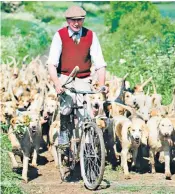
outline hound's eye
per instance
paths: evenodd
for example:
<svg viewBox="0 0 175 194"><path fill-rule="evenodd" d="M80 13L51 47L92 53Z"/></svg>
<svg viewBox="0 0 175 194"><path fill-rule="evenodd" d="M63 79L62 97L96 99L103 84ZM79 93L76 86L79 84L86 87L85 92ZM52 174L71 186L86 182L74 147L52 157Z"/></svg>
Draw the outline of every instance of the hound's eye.
<svg viewBox="0 0 175 194"><path fill-rule="evenodd" d="M128 95L125 97L129 98L129 95Z"/></svg>
<svg viewBox="0 0 175 194"><path fill-rule="evenodd" d="M139 129L139 133L140 132L143 130Z"/></svg>
<svg viewBox="0 0 175 194"><path fill-rule="evenodd" d="M161 125L164 126L164 124Z"/></svg>
<svg viewBox="0 0 175 194"><path fill-rule="evenodd" d="M133 132L135 132L135 129L132 129Z"/></svg>

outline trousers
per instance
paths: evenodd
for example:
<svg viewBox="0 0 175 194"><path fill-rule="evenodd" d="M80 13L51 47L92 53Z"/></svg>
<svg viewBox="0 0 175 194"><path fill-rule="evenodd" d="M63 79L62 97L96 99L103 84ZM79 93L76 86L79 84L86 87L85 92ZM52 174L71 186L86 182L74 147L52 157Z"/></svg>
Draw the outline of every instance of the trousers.
<svg viewBox="0 0 175 194"><path fill-rule="evenodd" d="M84 98L82 94L75 94L69 91L70 90L65 90L65 92L61 95L60 96L60 113L61 127L61 131L63 131L72 127L71 123L69 122L70 120L70 116L72 112L73 108L73 106L75 103L79 106L83 106L83 101L86 100L87 102L87 112L89 115L90 111L90 104L89 100L88 95L84 96ZM73 87L75 90L86 91L91 91L91 87L90 84L91 78L89 77L81 79L80 78L76 78L70 83L65 86L69 88ZM77 128L81 128L82 123L84 118L84 110L82 109L78 109L77 111L76 109L77 127ZM58 76L61 82L61 84L64 84L68 77L68 76L61 74L58 75Z"/></svg>

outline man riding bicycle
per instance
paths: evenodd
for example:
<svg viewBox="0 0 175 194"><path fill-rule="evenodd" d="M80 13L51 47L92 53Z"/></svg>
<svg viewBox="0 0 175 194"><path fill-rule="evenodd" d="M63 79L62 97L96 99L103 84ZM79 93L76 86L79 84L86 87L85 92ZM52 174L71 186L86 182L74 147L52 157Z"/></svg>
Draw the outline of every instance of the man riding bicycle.
<svg viewBox="0 0 175 194"><path fill-rule="evenodd" d="M105 85L106 64L104 60L99 42L97 37L95 33L87 28L83 27L84 20L87 12L78 6L72 6L65 11L65 16L68 26L62 28L57 31L54 36L51 44L48 62L49 66L49 73L54 84L57 94L63 95L60 99L60 109L61 113L60 118L61 122L60 137L62 138L59 142L59 144L68 145L69 141L68 136L68 130L71 130L70 117L72 110L72 105L75 100L75 95L69 91L63 89L62 84L67 80L68 76L74 68L75 66L79 66L79 71L76 76L74 80L67 87L73 87L78 90L84 90L88 91L91 90L90 83L90 70L92 63L95 67L100 87ZM80 124L83 118L83 113L81 109L77 111L77 119ZM81 94L78 100L78 104L82 106L83 100Z"/></svg>

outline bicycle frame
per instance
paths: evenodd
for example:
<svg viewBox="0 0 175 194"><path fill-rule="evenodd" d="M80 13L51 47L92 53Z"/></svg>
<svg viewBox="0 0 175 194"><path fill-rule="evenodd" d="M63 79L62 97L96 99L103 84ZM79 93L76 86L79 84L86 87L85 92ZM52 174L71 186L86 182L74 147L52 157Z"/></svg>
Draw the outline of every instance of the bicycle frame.
<svg viewBox="0 0 175 194"><path fill-rule="evenodd" d="M69 146L70 151L67 159L70 171L75 168L76 161L80 160L81 175L87 188L93 190L97 188L100 184L102 180L104 172L105 166L105 149L103 135L101 130L97 127L96 122L93 121L88 113L86 95L89 94L95 94L104 91L103 87L102 89L96 92L88 91L79 91L74 88L67 88L66 85L73 81L73 77L75 77L76 73L71 77L69 76L66 82L61 86L64 88L75 94L75 100L72 108L73 110L70 116L70 122L74 125L71 134L71 138ZM63 169L61 152L58 146L59 163L60 167L61 179L64 180L65 174ZM81 121L81 126L76 119L77 111L82 108L85 113L81 114L83 117ZM83 101L81 106L78 105L78 100L77 95L82 95ZM91 168L87 167L86 162L93 166ZM97 164L94 166L93 161ZM79 135L76 134L77 130ZM75 72L75 69L71 72Z"/></svg>

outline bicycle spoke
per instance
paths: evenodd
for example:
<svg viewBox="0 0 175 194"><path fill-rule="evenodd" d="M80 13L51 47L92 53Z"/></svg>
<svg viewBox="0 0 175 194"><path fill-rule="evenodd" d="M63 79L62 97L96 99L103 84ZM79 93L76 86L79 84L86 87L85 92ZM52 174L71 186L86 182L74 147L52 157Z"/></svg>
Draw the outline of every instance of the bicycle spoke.
<svg viewBox="0 0 175 194"><path fill-rule="evenodd" d="M98 136L95 132L92 126L86 133L86 141L89 143L85 143L84 146L84 161L85 171L87 179L90 183L94 183L98 177L100 173L101 163L101 155L100 144Z"/></svg>

